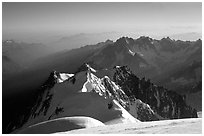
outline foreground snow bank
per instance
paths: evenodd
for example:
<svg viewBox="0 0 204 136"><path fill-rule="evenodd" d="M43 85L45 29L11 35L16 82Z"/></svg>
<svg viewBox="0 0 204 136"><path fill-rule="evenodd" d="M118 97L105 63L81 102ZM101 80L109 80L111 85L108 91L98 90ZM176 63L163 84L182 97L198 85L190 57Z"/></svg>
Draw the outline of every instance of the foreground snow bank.
<svg viewBox="0 0 204 136"><path fill-rule="evenodd" d="M25 134L45 134L59 132L67 131L75 129L87 128L99 126L103 126L105 125L101 122L95 119L88 117L77 116L75 117L67 117L55 119L47 121L42 122L28 127L18 132L18 133Z"/></svg>
<svg viewBox="0 0 204 136"><path fill-rule="evenodd" d="M128 134L126 133L133 134L201 134L202 132L202 119L200 118L192 118L190 119L186 119L168 120L158 121L146 122L142 122L123 124L124 123L119 124L102 126L93 128L83 129L75 130L64 132L62 133L74 134L78 133L83 134L87 133L92 134L104 134L113 133Z"/></svg>

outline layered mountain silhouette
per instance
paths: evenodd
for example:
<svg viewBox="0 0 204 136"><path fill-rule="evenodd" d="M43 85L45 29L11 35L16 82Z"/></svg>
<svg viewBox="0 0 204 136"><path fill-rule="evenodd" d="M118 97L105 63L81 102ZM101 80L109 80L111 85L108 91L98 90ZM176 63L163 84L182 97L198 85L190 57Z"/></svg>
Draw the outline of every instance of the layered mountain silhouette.
<svg viewBox="0 0 204 136"><path fill-rule="evenodd" d="M195 76L197 72L201 73L201 40L194 42L188 42L171 40L170 38L164 38L160 40L155 40L148 37L141 37L135 40L131 38L126 37L122 37L116 41L116 42L97 52L87 59L102 67L111 67L115 65L128 65L132 69L134 73L141 77L145 76L154 80L154 82L159 82L164 81L162 84L169 86L175 85L182 86L182 83L176 82L177 77L174 77L179 74L185 80L191 84L199 83L200 77ZM180 72L184 69L189 69L187 70L193 74L191 76L185 77L185 75L190 75L185 73L185 74ZM168 79L168 83L164 82ZM192 82L188 81L191 80Z"/></svg>
<svg viewBox="0 0 204 136"><path fill-rule="evenodd" d="M40 43L30 43L20 42L12 40L3 40L2 43L2 56L3 70L2 75L3 73L3 80L5 80L5 78L8 78L13 75L20 72L25 69L26 69L31 65L33 61L52 53L53 53L53 50L49 47Z"/></svg>
<svg viewBox="0 0 204 136"><path fill-rule="evenodd" d="M193 41L187 41L173 40L168 37L158 40L143 36L137 39L134 39L126 37L119 38L116 42L107 41L99 44L86 46L66 52L56 54L48 57L35 64L39 67L46 67L48 66L62 71L69 70L72 72L84 62L90 63L94 63L97 67L101 68L112 67L115 65L128 65L132 70L136 74L140 77L146 77L152 79L155 83L159 84L164 85L169 88L179 91L188 89L184 86L188 83L189 84L188 88L193 86L201 81L201 68L202 44L201 40ZM74 64L75 67L72 69L68 67L70 64ZM77 61L73 62L73 57L74 57ZM50 61L55 62L57 63L48 62Z"/></svg>
<svg viewBox="0 0 204 136"><path fill-rule="evenodd" d="M201 74L202 70L202 42L200 39L196 41L187 41L173 40L167 37L160 40L153 39L149 37L142 36L137 39L122 37L114 42L110 40L93 45L89 45L79 48L52 54L32 62L32 65L24 72L16 75L11 78L7 78L3 83L3 94L18 90L28 95L22 98L20 103L17 97L11 97L12 103L9 99L3 100L3 107L7 107L3 111L4 118L3 123L6 124L4 130L8 132L17 128L16 133L33 125L48 121L55 122L55 118L63 118L66 116L88 116L103 123L123 121L122 111L128 112L128 117L135 118L139 121L148 121L166 119L171 119L191 117L196 117L196 110L201 111L202 109L201 99L202 79ZM103 120L103 116L93 115L85 111L83 115L68 113L70 109L75 103L71 103L68 95L69 93L79 100L82 96L84 101L89 98L92 104L92 99L96 99L97 102L101 103L105 113L111 111L118 117L108 120ZM92 88L99 88L92 91L82 91L83 86L88 79L86 74L88 70L86 63L97 72L90 72L91 77L90 84L85 85L89 88L91 83ZM71 104L66 107L66 105L61 105L63 100ZM12 106L14 102L19 106L17 110ZM21 105L26 102L31 105ZM76 108L70 111L80 111ZM3 59L10 61L7 56ZM20 116L24 113L26 113L24 117ZM39 102L34 101L37 97ZM57 72L49 73L54 70ZM111 90L119 90L117 91L109 91ZM62 95L63 99L59 99ZM111 100L113 104L109 104ZM87 110L85 106L83 110ZM32 107L32 112L29 111ZM75 88L77 82L78 86ZM124 93L124 96L120 95ZM114 107L109 109L108 107Z"/></svg>

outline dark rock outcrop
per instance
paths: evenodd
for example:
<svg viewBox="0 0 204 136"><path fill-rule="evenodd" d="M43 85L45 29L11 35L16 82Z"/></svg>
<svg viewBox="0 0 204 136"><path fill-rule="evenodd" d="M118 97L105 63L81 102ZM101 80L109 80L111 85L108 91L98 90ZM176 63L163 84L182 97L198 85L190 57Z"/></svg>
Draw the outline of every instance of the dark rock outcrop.
<svg viewBox="0 0 204 136"><path fill-rule="evenodd" d="M127 67L128 66L123 66L119 67L115 67L115 73L113 79L115 83L119 85L124 92L129 96L133 96L145 103L149 105L153 111L163 118L170 119L190 118L194 117L197 118L197 111L191 107L186 104L185 100L185 96L180 95L173 91L170 91L163 87L154 85L150 80L146 80L145 78L140 79L131 72Z"/></svg>

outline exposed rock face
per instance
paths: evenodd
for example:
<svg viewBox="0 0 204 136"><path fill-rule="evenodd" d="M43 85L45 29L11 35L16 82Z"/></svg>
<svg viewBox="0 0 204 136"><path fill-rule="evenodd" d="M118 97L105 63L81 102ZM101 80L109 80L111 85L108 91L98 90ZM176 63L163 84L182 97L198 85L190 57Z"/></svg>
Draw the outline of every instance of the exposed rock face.
<svg viewBox="0 0 204 136"><path fill-rule="evenodd" d="M142 36L137 39L134 39L126 37L122 37L117 40L113 43L106 46L96 51L86 59L87 63L91 62L95 64L99 67L106 68L111 68L116 65L120 65L122 66L127 65L131 70L134 74L141 78L145 76L152 80L158 85L164 86L181 94L185 94L189 91L193 90L192 88L202 80L201 76L202 74L202 40L192 41L183 41L170 39L169 37L159 40L153 39L149 37Z"/></svg>
<svg viewBox="0 0 204 136"><path fill-rule="evenodd" d="M153 121L161 119L161 117L157 117L159 116L151 109L149 105L145 103L140 100L135 98L134 96L130 96L130 97L122 90L120 86L116 85L115 82L111 81L111 79L107 76L102 77L104 78L97 78L94 74L90 74L90 77L86 77L91 81L91 84L95 86L94 89L95 92L99 93L99 95L115 99L119 102L121 106L127 110L130 114L136 118L141 121ZM78 71L88 70L85 64L83 65L82 65ZM101 71L98 71L95 73L100 75ZM106 88L102 89L104 88L100 88L104 86ZM94 79L96 80L93 80Z"/></svg>
<svg viewBox="0 0 204 136"><path fill-rule="evenodd" d="M115 67L116 72L115 73L113 78L115 83L119 85L124 92L129 96L133 96L139 99L145 103L149 104L153 111L159 115L164 118L172 119L185 118L197 117L197 111L186 104L185 100L185 96L180 95L175 92L171 91L168 90L161 86L157 86L150 82L150 80L145 80L145 78L140 79L136 76L125 66L120 66L122 67Z"/></svg>

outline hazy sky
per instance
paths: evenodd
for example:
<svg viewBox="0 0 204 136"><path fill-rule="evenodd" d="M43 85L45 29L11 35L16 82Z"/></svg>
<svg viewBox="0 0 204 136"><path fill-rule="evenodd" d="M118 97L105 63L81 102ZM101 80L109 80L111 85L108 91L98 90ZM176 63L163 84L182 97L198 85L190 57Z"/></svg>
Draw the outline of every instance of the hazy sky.
<svg viewBox="0 0 204 136"><path fill-rule="evenodd" d="M3 38L18 38L22 37L31 38L37 37L42 38L46 36L49 37L61 35L70 35L80 33L92 33L109 32L114 31L119 32L155 35L162 35L182 33L191 32L195 32L202 33L202 6L201 2L199 3L137 3L139 2L131 3L19 3L5 3L4 1L2 8Z"/></svg>

